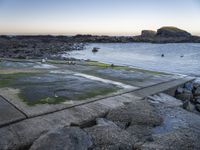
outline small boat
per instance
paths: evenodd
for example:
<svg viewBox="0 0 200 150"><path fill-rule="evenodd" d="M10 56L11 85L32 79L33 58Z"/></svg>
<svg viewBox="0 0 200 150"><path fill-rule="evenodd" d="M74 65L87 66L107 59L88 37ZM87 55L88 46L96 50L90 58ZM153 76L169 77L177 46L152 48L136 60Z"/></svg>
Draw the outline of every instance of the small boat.
<svg viewBox="0 0 200 150"><path fill-rule="evenodd" d="M101 48L95 47L92 49L92 52L97 53L95 52L99 52L97 51Z"/></svg>
<svg viewBox="0 0 200 150"><path fill-rule="evenodd" d="M166 55L162 54L161 57L164 57Z"/></svg>

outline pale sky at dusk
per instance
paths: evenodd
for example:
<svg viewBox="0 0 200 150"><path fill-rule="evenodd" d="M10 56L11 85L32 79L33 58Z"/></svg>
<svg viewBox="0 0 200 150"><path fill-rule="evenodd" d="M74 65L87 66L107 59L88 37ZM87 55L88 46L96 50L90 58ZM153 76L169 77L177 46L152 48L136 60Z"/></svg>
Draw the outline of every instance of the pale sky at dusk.
<svg viewBox="0 0 200 150"><path fill-rule="evenodd" d="M155 30L163 26L175 26L187 30L193 34L200 35L200 0L0 0L0 34L62 34L66 35L83 34L118 35L134 35L139 34L142 29L149 29Z"/></svg>

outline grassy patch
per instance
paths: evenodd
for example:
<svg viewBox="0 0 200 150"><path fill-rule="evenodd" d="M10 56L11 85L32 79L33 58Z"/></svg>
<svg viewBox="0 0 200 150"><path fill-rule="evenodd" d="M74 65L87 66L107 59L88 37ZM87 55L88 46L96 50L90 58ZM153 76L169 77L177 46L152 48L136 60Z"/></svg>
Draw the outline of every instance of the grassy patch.
<svg viewBox="0 0 200 150"><path fill-rule="evenodd" d="M97 61L86 61L86 64L99 67L104 68L109 68L123 70L131 71L135 71L154 74L171 75L170 74L162 72L155 71L142 69L136 68L125 66L120 66L116 65L112 66L111 64L102 63Z"/></svg>

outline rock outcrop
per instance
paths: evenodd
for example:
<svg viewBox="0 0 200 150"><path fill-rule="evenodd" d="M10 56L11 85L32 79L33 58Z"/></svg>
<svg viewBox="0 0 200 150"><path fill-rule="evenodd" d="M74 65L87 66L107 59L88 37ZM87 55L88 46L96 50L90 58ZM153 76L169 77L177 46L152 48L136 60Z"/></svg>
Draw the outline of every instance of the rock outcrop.
<svg viewBox="0 0 200 150"><path fill-rule="evenodd" d="M142 30L141 35L143 37L154 37L156 35L156 31L150 30Z"/></svg>
<svg viewBox="0 0 200 150"><path fill-rule="evenodd" d="M189 37L192 35L186 31L183 30L175 27L163 27L157 30L157 35L156 33L157 36L166 37Z"/></svg>

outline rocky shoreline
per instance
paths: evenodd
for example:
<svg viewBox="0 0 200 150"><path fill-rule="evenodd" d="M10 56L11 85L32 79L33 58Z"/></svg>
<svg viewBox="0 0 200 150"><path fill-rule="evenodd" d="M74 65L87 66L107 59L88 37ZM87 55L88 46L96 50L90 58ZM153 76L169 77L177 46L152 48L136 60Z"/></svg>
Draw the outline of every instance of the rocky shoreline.
<svg viewBox="0 0 200 150"><path fill-rule="evenodd" d="M57 57L61 54L74 50L83 50L86 43L122 43L137 42L160 43L183 43L187 42L196 43L200 43L200 37L192 35L186 31L173 27L163 27L155 31L147 30L143 30L139 36L103 36L87 35L65 36L53 36L49 35L33 36L8 36L4 35L0 36L0 57L9 58L18 58L22 59L37 58L50 58Z"/></svg>

